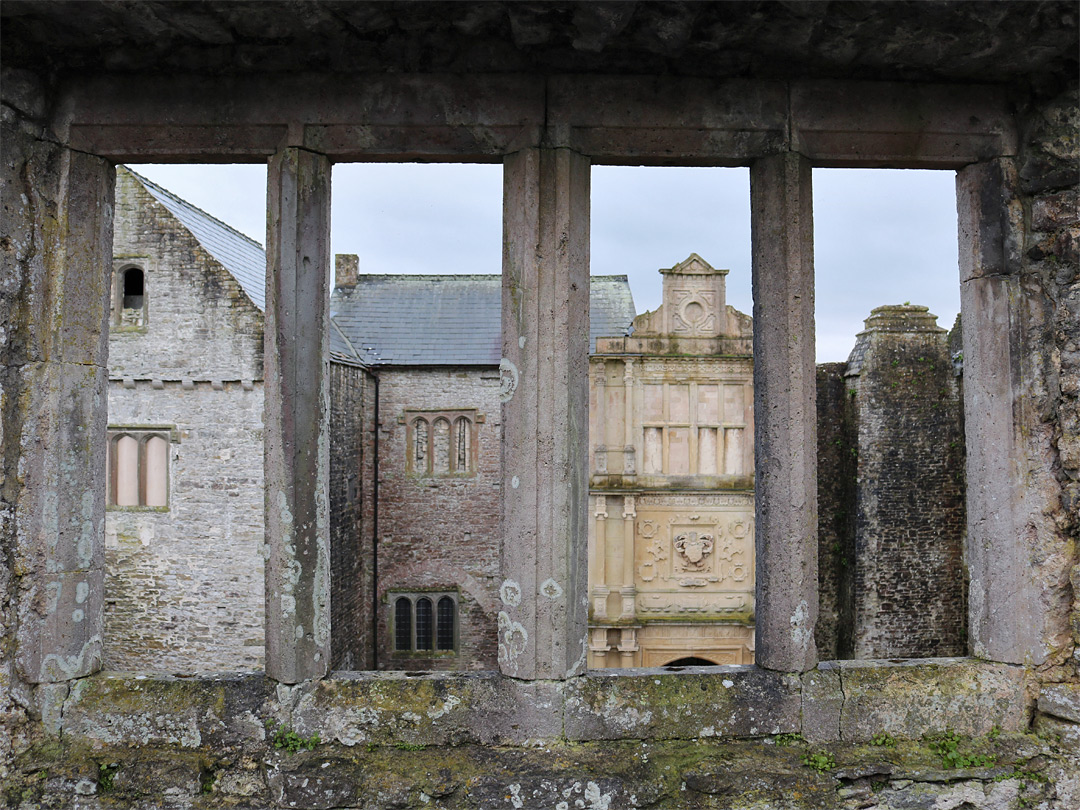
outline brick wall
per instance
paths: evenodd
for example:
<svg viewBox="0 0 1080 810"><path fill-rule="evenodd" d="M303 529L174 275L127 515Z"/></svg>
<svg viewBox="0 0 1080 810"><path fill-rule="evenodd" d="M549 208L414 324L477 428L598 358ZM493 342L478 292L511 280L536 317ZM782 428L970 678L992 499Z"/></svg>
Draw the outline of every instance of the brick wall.
<svg viewBox="0 0 1080 810"><path fill-rule="evenodd" d="M331 660L333 669L361 670L374 668L373 609L374 568L373 563L374 476L375 378L364 369L332 362L330 366L330 461L331 641Z"/></svg>
<svg viewBox="0 0 1080 810"><path fill-rule="evenodd" d="M497 369L384 369L379 372L380 410L378 528L378 587L380 602L378 665L380 669L497 669L496 610L500 553L499 532L500 430L499 382ZM406 471L406 424L399 420L408 408L453 410L474 408L478 411L476 473L466 478L410 476ZM459 654L451 659L393 655L388 623L388 590L459 590Z"/></svg>

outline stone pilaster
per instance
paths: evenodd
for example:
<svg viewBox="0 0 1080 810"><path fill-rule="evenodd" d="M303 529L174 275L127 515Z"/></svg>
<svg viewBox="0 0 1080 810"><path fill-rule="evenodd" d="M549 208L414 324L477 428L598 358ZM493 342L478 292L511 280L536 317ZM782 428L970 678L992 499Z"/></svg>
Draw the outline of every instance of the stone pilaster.
<svg viewBox="0 0 1080 810"><path fill-rule="evenodd" d="M12 586L17 612L15 659L20 676L32 683L58 682L86 676L100 669L102 663L106 420L107 416L107 323L110 296L114 167L105 160L38 140L13 127L4 126L4 233L19 235L3 253L3 287L14 286L2 307L3 401L4 470L0 480L3 497L3 521L11 530Z"/></svg>

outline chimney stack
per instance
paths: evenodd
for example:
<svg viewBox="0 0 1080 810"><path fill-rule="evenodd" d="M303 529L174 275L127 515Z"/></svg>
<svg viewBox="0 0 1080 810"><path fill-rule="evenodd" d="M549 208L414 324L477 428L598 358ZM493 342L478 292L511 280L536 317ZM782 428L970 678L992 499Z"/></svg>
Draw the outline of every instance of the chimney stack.
<svg viewBox="0 0 1080 810"><path fill-rule="evenodd" d="M335 254L335 287L342 288L340 287L352 288L356 286L358 282L358 268L359 262L357 254Z"/></svg>

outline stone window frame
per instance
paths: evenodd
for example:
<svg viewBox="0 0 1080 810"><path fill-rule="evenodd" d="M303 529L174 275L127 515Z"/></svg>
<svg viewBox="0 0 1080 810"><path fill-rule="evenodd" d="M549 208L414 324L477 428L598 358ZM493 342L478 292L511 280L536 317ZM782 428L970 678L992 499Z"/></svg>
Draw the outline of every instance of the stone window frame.
<svg viewBox="0 0 1080 810"><path fill-rule="evenodd" d="M726 469L728 430L741 430L744 435L750 425L745 418L740 422L726 420L724 412L724 389L728 386L738 386L745 389L745 383L736 379L724 377L706 382L686 379L669 380L645 371L640 378L641 386L662 385L663 409L667 414L656 420L646 419L643 411L640 423L635 430L640 432L640 445L642 449L641 470L643 474L680 477L705 475L721 477L735 477L747 475L744 470L733 472ZM720 419L711 421L699 419L695 400L691 396L687 421L674 421L670 416L670 389L672 385L687 385L694 391L702 385L715 385L719 390L718 408L720 412ZM687 473L672 473L667 462L670 433L671 429L685 429L688 434L688 461L690 468ZM716 431L716 473L702 473L700 469L701 429L711 429ZM661 433L662 458L660 471L649 472L645 469L646 461L645 453L646 433L648 429L659 429Z"/></svg>
<svg viewBox="0 0 1080 810"><path fill-rule="evenodd" d="M406 426L405 439L406 473L411 476L421 478L456 478L475 477L477 473L478 430L477 425L483 421L476 408L466 409L406 409L400 420ZM449 469L436 471L434 467L435 458L435 424L441 420L449 425ZM423 421L427 428L427 445L424 470L416 470L416 426L419 421ZM468 433L467 459L466 470L458 469L459 442L457 426L462 419L466 422Z"/></svg>
<svg viewBox="0 0 1080 810"><path fill-rule="evenodd" d="M150 257L124 257L113 264L113 281L110 302L111 306L110 327L111 332L134 332L141 333L147 331L149 318L149 273ZM123 306L124 290L127 273L132 270L141 271L143 278L143 300L139 323L126 325L123 321L125 311Z"/></svg>
<svg viewBox="0 0 1080 810"><path fill-rule="evenodd" d="M453 658L459 655L460 618L460 595L457 590L391 589L386 593L386 624L389 642L387 645L391 658L399 659L408 658ZM416 604L422 598L430 599L432 607L432 649L418 649L416 645ZM440 603L445 598L449 598L453 604L453 641L450 649L438 649L438 612ZM410 649L402 649L397 646L397 604L402 598L410 602L410 634L411 640Z"/></svg>
<svg viewBox="0 0 1080 810"><path fill-rule="evenodd" d="M1012 466L1033 456L1024 407L1026 351L1034 344L1022 318L1029 294L1020 283L1015 247L1028 225L1014 215L1021 201L1017 115L1003 86L828 80L715 80L662 76L645 83L622 76L380 76L376 83L346 87L299 75L270 85L199 84L201 104L176 106L174 77L132 76L114 82L75 84L62 122L74 174L108 194L112 160L268 160L265 462L267 499L281 507L267 511L266 603L284 606L284 572L292 573L288 595L305 612L267 611L265 677L284 685L330 676L328 594L326 328L329 287L329 182L332 163L368 160L442 160L502 162L504 169L503 359L500 363L503 445L532 462L540 426L563 445L587 410L586 351L549 339L550 323L519 334L515 325L534 327L542 310L515 292L549 296L576 288L574 318L588 309L580 257L588 255L588 166L612 163L750 167L754 289L755 400L776 407L772 416L755 407L758 579L757 664L704 675L694 704L715 723L708 735L743 737L805 728L819 739L840 739L841 715L858 683L838 684L842 671L889 671L888 661L818 663L813 648L816 566L814 427L813 286L811 167L936 168L957 173L969 486L967 491L971 660L900 663L932 695L952 688L951 717L987 698L956 687L977 670L1013 691L995 710L1005 730L1027 727L1021 669L1046 662L1052 620L1044 584L1026 576L1031 564L1023 528L1040 507L1038 493L1022 488ZM553 575L582 593L584 537L572 511L507 501L510 490L554 492L543 463L521 476L503 466L503 561L500 628L512 643L529 631L530 646L543 653L515 668L500 664L500 684L522 703L536 704L534 686L552 696L551 735L583 740L662 736L677 707L672 702L612 721L598 709L605 694L624 705L651 699L654 673L579 676L573 646L586 640L585 616ZM101 585L84 593L89 621L78 627L47 617L20 622L18 661L32 682L68 681L98 671L101 658L79 653L100 643ZM70 244L92 244L107 267L105 203L95 207L74 196L63 200ZM733 684L782 686L787 697L771 716L725 696ZM891 720L904 697L872 687L860 709L880 719L879 731L909 726ZM523 398L561 407L541 425L522 416ZM91 262L82 262L69 275L107 290ZM64 456L96 472L99 455L75 448ZM79 348L104 365L104 341L94 350L93 330ZM524 349L546 351L542 376ZM104 483L83 472L102 505ZM484 708L467 704L461 709L483 723ZM573 403L552 397L571 382ZM76 662L60 673L53 662L61 655ZM45 415L56 423L66 417L55 405ZM690 731L682 719L672 731L682 739ZM552 258L545 267L529 256Z"/></svg>
<svg viewBox="0 0 1080 810"><path fill-rule="evenodd" d="M108 511L147 512L169 512L171 507L173 460L173 445L180 442L179 430L176 425L109 424L106 433L106 506ZM124 437L133 437L138 443L138 504L121 505L117 503L118 497L117 488L119 465L117 454L118 441ZM146 455L148 442L154 438L160 438L166 442L165 465L165 505L147 505Z"/></svg>

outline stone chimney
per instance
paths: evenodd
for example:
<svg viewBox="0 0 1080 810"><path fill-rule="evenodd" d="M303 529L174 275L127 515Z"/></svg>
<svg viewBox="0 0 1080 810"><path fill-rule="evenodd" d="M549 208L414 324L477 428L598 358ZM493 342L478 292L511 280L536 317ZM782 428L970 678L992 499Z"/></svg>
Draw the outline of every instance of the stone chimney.
<svg viewBox="0 0 1080 810"><path fill-rule="evenodd" d="M335 254L335 287L354 288L358 282L358 266L359 264L358 255L354 254Z"/></svg>

